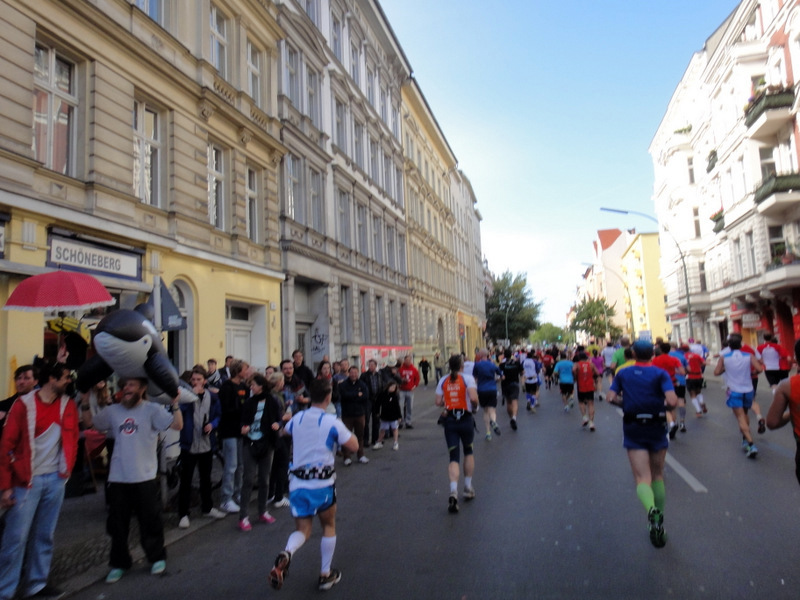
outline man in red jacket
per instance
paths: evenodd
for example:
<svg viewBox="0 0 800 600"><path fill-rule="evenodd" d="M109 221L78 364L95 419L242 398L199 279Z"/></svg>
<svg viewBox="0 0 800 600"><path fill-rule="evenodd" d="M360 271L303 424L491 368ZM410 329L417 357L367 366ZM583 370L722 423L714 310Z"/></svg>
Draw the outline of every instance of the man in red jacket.
<svg viewBox="0 0 800 600"><path fill-rule="evenodd" d="M414 365L411 355L406 355L402 364L398 371L399 376L403 379L400 388L400 396L404 414L404 426L409 429L413 428L412 423L412 413L414 394L414 389L420 384L420 376L418 370Z"/></svg>
<svg viewBox="0 0 800 600"><path fill-rule="evenodd" d="M77 407L65 393L71 381L70 371L64 364L59 363L43 368L39 378L43 386L18 398L9 412L0 446L0 507L7 508L6 524L0 549L0 600L13 598L18 587L22 597L41 596L53 597L60 595L60 591L47 584L53 550L53 539L67 481L76 460L79 432ZM26 558L24 573L22 560Z"/></svg>

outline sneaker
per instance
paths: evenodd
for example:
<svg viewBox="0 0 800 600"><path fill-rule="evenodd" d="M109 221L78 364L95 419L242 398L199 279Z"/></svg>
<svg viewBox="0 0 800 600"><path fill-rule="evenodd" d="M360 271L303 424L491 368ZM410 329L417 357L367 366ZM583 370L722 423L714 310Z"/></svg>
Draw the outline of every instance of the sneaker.
<svg viewBox="0 0 800 600"><path fill-rule="evenodd" d="M160 560L153 563L150 571L151 575L160 575L164 573L166 569L166 564L165 560Z"/></svg>
<svg viewBox="0 0 800 600"><path fill-rule="evenodd" d="M490 421L490 425L492 429L496 435L501 435L501 432L499 427L496 421Z"/></svg>
<svg viewBox="0 0 800 600"><path fill-rule="evenodd" d="M208 512L201 515L206 518L221 519L226 517L227 513L224 512L215 508L210 508L212 509Z"/></svg>
<svg viewBox="0 0 800 600"><path fill-rule="evenodd" d="M273 516L272 517L268 511L265 511L264 513L259 516L259 521L266 524L272 524L276 522L276 520Z"/></svg>
<svg viewBox="0 0 800 600"><path fill-rule="evenodd" d="M364 456L363 456L359 458L358 461L361 464L365 464L369 463L369 461L368 457Z"/></svg>
<svg viewBox="0 0 800 600"><path fill-rule="evenodd" d="M746 452L746 456L749 458L756 458L758 451L757 447L753 444L750 444L749 447Z"/></svg>
<svg viewBox="0 0 800 600"><path fill-rule="evenodd" d="M687 428L686 427L685 422L682 421L679 426L679 428L680 432L685 433L687 432Z"/></svg>
<svg viewBox="0 0 800 600"><path fill-rule="evenodd" d="M178 527L182 529L188 529L190 526L190 521L188 516L183 516L180 520L178 524Z"/></svg>
<svg viewBox="0 0 800 600"><path fill-rule="evenodd" d="M62 590L48 584L47 585L35 593L30 596L26 596L26 598L46 598L57 599L61 598L65 596L65 592Z"/></svg>
<svg viewBox="0 0 800 600"><path fill-rule="evenodd" d="M595 426L593 422L594 421L589 421L589 430L590 432L594 432L595 430Z"/></svg>
<svg viewBox="0 0 800 600"><path fill-rule="evenodd" d="M273 507L278 508L288 507L290 504L289 498L283 497L282 499L273 503Z"/></svg>
<svg viewBox="0 0 800 600"><path fill-rule="evenodd" d="M394 444L393 442L392 450L395 451L399 450L399 444L400 443L396 442Z"/></svg>
<svg viewBox="0 0 800 600"><path fill-rule="evenodd" d="M678 426L676 423L672 423L669 427L669 439L674 439L678 430Z"/></svg>
<svg viewBox="0 0 800 600"><path fill-rule="evenodd" d="M383 448L383 443L379 442L378 442L374 444L373 443L372 449L374 450L378 450L382 448Z"/></svg>
<svg viewBox="0 0 800 600"><path fill-rule="evenodd" d="M588 416L583 416L582 419L582 427L586 427L588 425L589 421Z"/></svg>
<svg viewBox="0 0 800 600"><path fill-rule="evenodd" d="M448 512L453 513L458 513L459 509L457 497L455 493L454 493L449 496L448 503Z"/></svg>
<svg viewBox="0 0 800 600"><path fill-rule="evenodd" d="M248 532L252 530L252 526L248 517L245 517L239 521L238 528L243 532Z"/></svg>
<svg viewBox="0 0 800 600"><path fill-rule="evenodd" d="M533 411L532 410L532 407L529 401L526 406L526 410L529 412Z"/></svg>
<svg viewBox="0 0 800 600"><path fill-rule="evenodd" d="M749 450L750 444L746 439L743 439L742 442L742 451L746 453Z"/></svg>
<svg viewBox="0 0 800 600"><path fill-rule="evenodd" d="M658 508L652 507L648 513L648 527L651 543L657 548L661 548L665 546L666 542L666 534L663 525L663 514Z"/></svg>
<svg viewBox="0 0 800 600"><path fill-rule="evenodd" d="M286 551L282 551L277 556L273 567L269 575L269 580L272 587L277 590L281 589L285 578L288 574L288 570L291 562L291 554Z"/></svg>
<svg viewBox="0 0 800 600"><path fill-rule="evenodd" d="M470 501L474 499L476 495L474 488L465 488L463 492L463 498L468 501Z"/></svg>
<svg viewBox="0 0 800 600"><path fill-rule="evenodd" d="M116 583L121 579L125 572L125 569L117 568L112 568L109 572L104 581L108 584L112 584Z"/></svg>
<svg viewBox="0 0 800 600"><path fill-rule="evenodd" d="M221 505L220 509L225 512L233 514L239 512L240 508L238 504L231 499Z"/></svg>
<svg viewBox="0 0 800 600"><path fill-rule="evenodd" d="M765 420L764 418L759 418L758 421L758 433L761 434L765 433L766 429Z"/></svg>
<svg viewBox="0 0 800 600"><path fill-rule="evenodd" d="M708 412L708 410L705 404L706 403L701 403L702 411L704 414Z"/></svg>
<svg viewBox="0 0 800 600"><path fill-rule="evenodd" d="M512 430L517 431L518 428L516 419L511 419L510 424Z"/></svg>
<svg viewBox="0 0 800 600"><path fill-rule="evenodd" d="M568 406L570 410L574 407L574 399L570 399Z"/></svg>
<svg viewBox="0 0 800 600"><path fill-rule="evenodd" d="M353 462L351 458L345 458L343 464L345 465L343 466L348 466L352 465L352 461Z"/></svg>
<svg viewBox="0 0 800 600"><path fill-rule="evenodd" d="M342 576L341 572L337 569L332 569L328 575L320 575L318 589L321 590L327 590L331 589L334 585L341 581Z"/></svg>
<svg viewBox="0 0 800 600"><path fill-rule="evenodd" d="M491 441L492 440L492 436L491 433L487 433L485 436L485 440L487 441Z"/></svg>
<svg viewBox="0 0 800 600"><path fill-rule="evenodd" d="M571 407L567 404L565 405L564 406L564 412L567 413L569 412L570 408Z"/></svg>
<svg viewBox="0 0 800 600"><path fill-rule="evenodd" d="M603 402L605 399L605 395L601 393L599 394L598 395L598 400L599 402Z"/></svg>

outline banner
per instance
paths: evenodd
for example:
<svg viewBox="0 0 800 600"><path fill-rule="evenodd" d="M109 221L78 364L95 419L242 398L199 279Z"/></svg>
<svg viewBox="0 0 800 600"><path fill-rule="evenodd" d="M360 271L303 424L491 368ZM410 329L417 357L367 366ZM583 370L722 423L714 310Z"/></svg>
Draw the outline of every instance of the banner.
<svg viewBox="0 0 800 600"><path fill-rule="evenodd" d="M367 370L367 364L369 360L374 359L378 364L378 368L382 368L388 364L396 364L397 360L401 361L404 356L412 353L412 346L361 346L360 351L361 367L362 371Z"/></svg>

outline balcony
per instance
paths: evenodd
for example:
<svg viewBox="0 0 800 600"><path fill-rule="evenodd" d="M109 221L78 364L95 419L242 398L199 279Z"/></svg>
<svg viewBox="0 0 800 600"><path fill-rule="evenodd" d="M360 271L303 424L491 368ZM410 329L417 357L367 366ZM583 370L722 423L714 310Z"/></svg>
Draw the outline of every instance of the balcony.
<svg viewBox="0 0 800 600"><path fill-rule="evenodd" d="M774 174L763 180L754 191L754 201L760 214L767 216L779 216L788 208L794 205L800 198L800 173L792 173L779 175Z"/></svg>
<svg viewBox="0 0 800 600"><path fill-rule="evenodd" d="M780 89L772 92L764 91L755 97L745 110L745 123L748 129L748 136L753 139L768 139L772 137L792 119L792 108L795 98L794 91L790 89Z"/></svg>
<svg viewBox="0 0 800 600"><path fill-rule="evenodd" d="M725 221L724 216L717 218L716 220L715 218L715 223L713 227L713 231L714 233L718 233L724 230L725 226Z"/></svg>

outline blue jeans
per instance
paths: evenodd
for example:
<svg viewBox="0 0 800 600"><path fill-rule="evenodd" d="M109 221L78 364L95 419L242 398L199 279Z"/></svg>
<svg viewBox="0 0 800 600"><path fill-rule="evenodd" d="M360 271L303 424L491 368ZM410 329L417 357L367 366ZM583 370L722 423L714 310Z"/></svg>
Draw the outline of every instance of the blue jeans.
<svg viewBox="0 0 800 600"><path fill-rule="evenodd" d="M400 391L400 399L403 406L404 419L404 423L408 425L412 424L412 414L414 395L413 391Z"/></svg>
<svg viewBox="0 0 800 600"><path fill-rule="evenodd" d="M46 586L53 553L53 539L64 495L66 480L55 473L33 476L32 488L14 487L13 497L17 502L6 512L6 523L0 550L0 600L7 600L12 598L19 584L22 595L26 597L36 593ZM23 558L26 566L23 574Z"/></svg>
<svg viewBox="0 0 800 600"><path fill-rule="evenodd" d="M221 486L221 505L232 499L238 503L241 495L242 475L242 442L241 438L225 438L221 440L224 462L224 469L223 478Z"/></svg>

